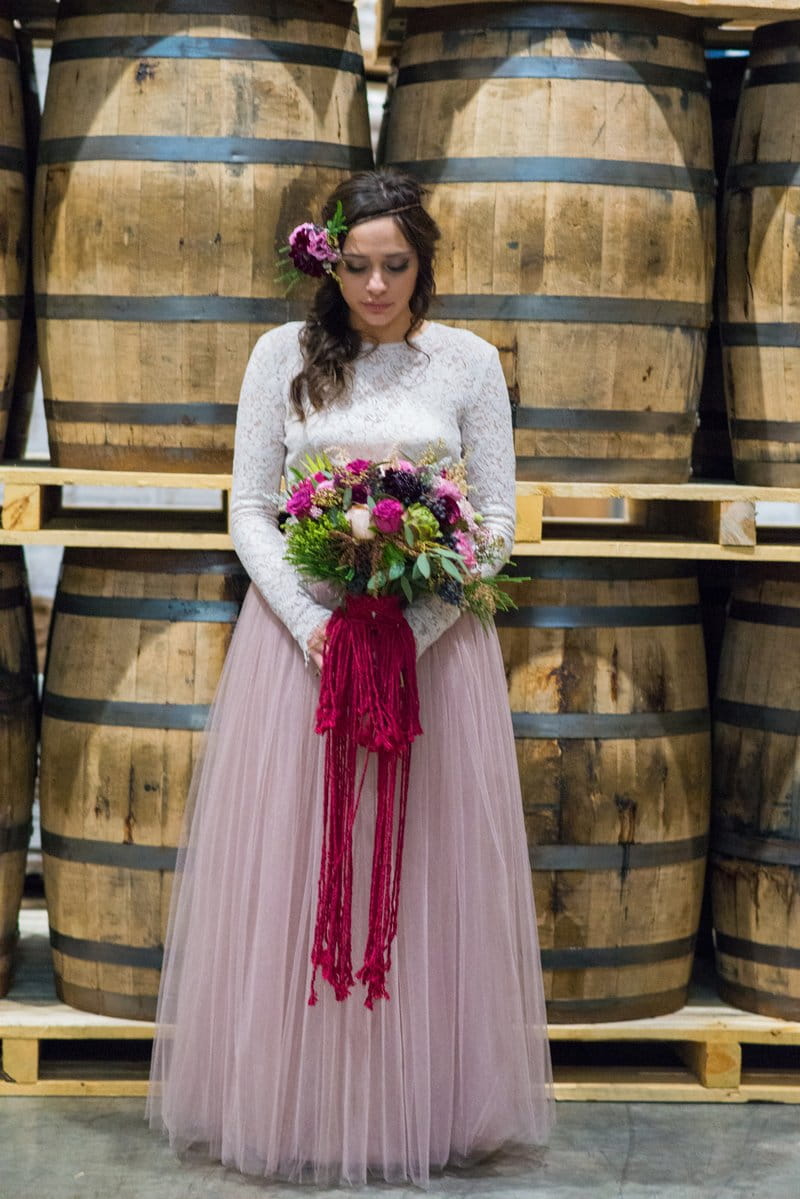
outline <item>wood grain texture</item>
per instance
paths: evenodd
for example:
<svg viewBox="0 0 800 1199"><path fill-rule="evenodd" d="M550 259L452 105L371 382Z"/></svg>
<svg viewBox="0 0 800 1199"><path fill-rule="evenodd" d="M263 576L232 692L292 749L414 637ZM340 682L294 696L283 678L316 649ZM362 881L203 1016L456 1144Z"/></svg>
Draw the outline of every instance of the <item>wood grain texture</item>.
<svg viewBox="0 0 800 1199"><path fill-rule="evenodd" d="M10 983L19 909L24 885L26 854L34 796L36 760L36 677L30 605L25 568L21 549L0 548L0 996L5 994Z"/></svg>
<svg viewBox="0 0 800 1199"><path fill-rule="evenodd" d="M329 0L317 7L318 19L291 16L287 3L263 17L194 14L114 13L58 20L44 114L34 210L35 268L41 356L53 462L67 466L210 471L230 469L236 404L243 370L256 339L268 327L304 313L311 286L299 287L291 304L277 279L277 249L295 223L317 217L321 202L347 172L371 160L365 86L357 27L337 0ZM161 415L120 409L120 404L161 406ZM331 6L344 21L325 18Z"/></svg>
<svg viewBox="0 0 800 1199"><path fill-rule="evenodd" d="M658 563L568 562L550 558L518 561L519 572L533 578L512 591L521 611L497 618L514 723L532 865L549 1019L553 1022L624 1020L678 1009L685 1001L702 894L710 791L710 744L707 691L696 577L688 567ZM636 855L662 850L673 860L648 865ZM681 733L670 729L679 714L694 713ZM675 844L700 839L683 853ZM612 857L611 863L596 860L599 853ZM682 949L667 946L688 939Z"/></svg>
<svg viewBox="0 0 800 1199"><path fill-rule="evenodd" d="M749 1010L793 1020L800 1019L800 775L798 760L800 713L796 681L800 662L800 572L797 566L754 567L741 574L734 585L722 651L715 709L714 764L714 830L711 861L714 922L721 993L729 1002Z"/></svg>
<svg viewBox="0 0 800 1199"><path fill-rule="evenodd" d="M800 217L800 21L760 29L754 36L731 155L731 170L726 178L725 269L721 306L726 398L731 429L735 475L738 481L768 485L796 485L800 480L800 267L797 232Z"/></svg>
<svg viewBox="0 0 800 1199"><path fill-rule="evenodd" d="M191 777L199 754L205 720L222 667L243 592L244 576L233 554L103 551L66 551L56 603L46 678L40 776L44 873L51 932L80 941L76 949L53 948L54 967L60 996L75 1006L112 1015L153 1019L158 988L159 964L137 964L133 959L147 950L157 960L163 948L173 869L161 860L175 855ZM119 856L127 851L133 856L130 867Z"/></svg>
<svg viewBox="0 0 800 1199"><path fill-rule="evenodd" d="M385 137L385 161L407 167L431 185L430 208L445 233L437 262L437 317L478 333L498 347L515 407L518 478L684 481L688 476L713 282L715 213L711 129L702 46L664 17L647 13L648 34L625 31L628 13L584 31L544 25L534 5L505 10L502 24L493 27L491 6L480 11L483 28L429 30L412 24L403 46ZM574 23L586 10L562 8ZM431 19L447 22L445 9Z"/></svg>
<svg viewBox="0 0 800 1199"><path fill-rule="evenodd" d="M29 206L25 170L25 135L22 91L13 24L9 19L0 16L0 39L6 46L8 55L0 55L0 94L3 98L0 110L0 295L5 298L0 311L0 454L5 441L17 363L28 261Z"/></svg>

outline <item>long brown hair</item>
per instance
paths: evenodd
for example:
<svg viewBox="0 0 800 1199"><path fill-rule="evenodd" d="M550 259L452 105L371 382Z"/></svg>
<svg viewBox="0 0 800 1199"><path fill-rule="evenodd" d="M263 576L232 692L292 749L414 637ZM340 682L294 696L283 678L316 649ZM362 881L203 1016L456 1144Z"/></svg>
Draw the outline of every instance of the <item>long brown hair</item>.
<svg viewBox="0 0 800 1199"><path fill-rule="evenodd" d="M406 174L385 168L355 174L344 180L328 198L322 209L322 223L330 221L340 201L348 229L369 219L390 215L418 256L418 273L415 287L409 303L412 321L405 335L406 343L424 321L435 289L433 262L435 244L439 237L439 227L422 206L425 191L416 179ZM319 285L308 317L299 337L304 365L291 384L291 402L300 419L304 418L306 401L315 411L328 406L342 395L351 377L351 365L361 350L362 336L351 326L349 311L336 280L325 274Z"/></svg>

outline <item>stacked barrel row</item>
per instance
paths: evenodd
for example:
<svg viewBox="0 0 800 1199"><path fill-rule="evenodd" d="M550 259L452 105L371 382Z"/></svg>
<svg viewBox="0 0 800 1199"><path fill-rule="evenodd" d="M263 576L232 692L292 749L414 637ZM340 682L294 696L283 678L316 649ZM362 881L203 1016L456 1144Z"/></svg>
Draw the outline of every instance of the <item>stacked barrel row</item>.
<svg viewBox="0 0 800 1199"><path fill-rule="evenodd" d="M237 396L248 353L264 329L304 312L311 284L288 303L276 278L276 252L294 223L317 216L322 200L346 174L373 164L362 59L354 8L337 0L219 0L165 5L161 0L63 0L59 7L44 106L33 209L33 247L41 366L51 457L56 465L137 470L224 471L230 469ZM121 1016L153 1019L172 879L192 774L201 754L202 735L247 581L233 554L66 550L54 606L43 694L39 785L45 889L58 994L76 1007ZM34 780L31 758L24 811L0 809L0 852L10 854L21 884ZM0 933L4 953L12 938L4 923Z"/></svg>
<svg viewBox="0 0 800 1199"><path fill-rule="evenodd" d="M500 351L514 408L518 478L532 480L687 481L703 379L708 406L724 417L723 373L734 438L737 478L750 482L793 481L743 465L745 458L769 459L763 443L743 454L735 403L740 386L764 411L778 394L752 385L760 346L786 344L787 330L752 328L767 294L800 303L794 252L780 245L786 220L769 221L790 199L800 121L797 26L758 32L735 126L721 102L713 141L707 75L698 22L642 9L498 4L410 11L381 141L380 158L421 178L446 237L437 272L436 315L492 340ZM521 610L499 622L517 738L550 1019L566 1021L621 1019L672 1011L685 1000L701 908L711 812L711 724L696 570L690 565L528 559L519 569L533 581L515 590ZM733 928L716 878L718 963L725 978ZM770 234L772 254L751 283L752 234L751 212ZM731 817L734 795L718 783L715 794L715 871L724 856L719 830ZM761 176L774 191L749 207L736 201ZM793 985L774 987L773 1014L792 1013ZM723 347L706 368L707 334L713 314ZM784 421L800 383L785 371L781 399ZM784 164L767 175L740 165L772 154ZM785 826L777 834L784 861L800 862ZM720 206L723 252L715 290L716 206ZM703 447L702 466L717 469L720 438ZM723 734L717 737L718 777L731 773ZM750 1006L756 991L726 987L730 1000ZM715 82L743 81L742 61ZM800 438L788 425L773 435L785 444ZM734 163L725 189L718 182L729 154ZM784 923L798 920L793 899L786 899ZM769 936L787 934L774 910ZM748 313L731 316L739 293ZM725 661L740 654L729 635Z"/></svg>

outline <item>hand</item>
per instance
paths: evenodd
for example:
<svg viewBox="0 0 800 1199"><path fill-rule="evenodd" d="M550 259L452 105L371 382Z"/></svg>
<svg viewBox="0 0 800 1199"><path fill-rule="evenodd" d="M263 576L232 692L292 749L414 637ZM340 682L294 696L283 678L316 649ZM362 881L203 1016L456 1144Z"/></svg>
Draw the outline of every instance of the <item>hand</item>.
<svg viewBox="0 0 800 1199"><path fill-rule="evenodd" d="M330 618L325 618L312 632L309 637L307 642L309 656L314 663L321 674L326 641L326 633L328 622Z"/></svg>

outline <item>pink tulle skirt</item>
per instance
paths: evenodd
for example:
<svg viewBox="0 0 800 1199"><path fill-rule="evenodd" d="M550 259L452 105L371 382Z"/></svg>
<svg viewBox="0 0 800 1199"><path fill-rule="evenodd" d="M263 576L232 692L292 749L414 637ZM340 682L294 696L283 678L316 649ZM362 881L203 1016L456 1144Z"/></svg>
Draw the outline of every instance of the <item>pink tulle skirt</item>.
<svg viewBox="0 0 800 1199"><path fill-rule="evenodd" d="M364 1183L369 1176L421 1185L448 1163L462 1165L497 1150L534 1147L546 1141L553 1118L552 1089L535 915L506 682L496 635L465 615L417 662L423 735L414 742L398 924L388 985L391 998L366 1009L361 984L341 1003L319 976L319 1003L308 1005L322 829L323 739L313 732L319 682L287 631L251 586L237 626L213 707L202 764L195 774L170 914L147 1111L151 1127L166 1132L178 1153L193 1147L245 1173L295 1181ZM366 938L374 822L374 783L369 773L354 832L353 969L359 968Z"/></svg>

